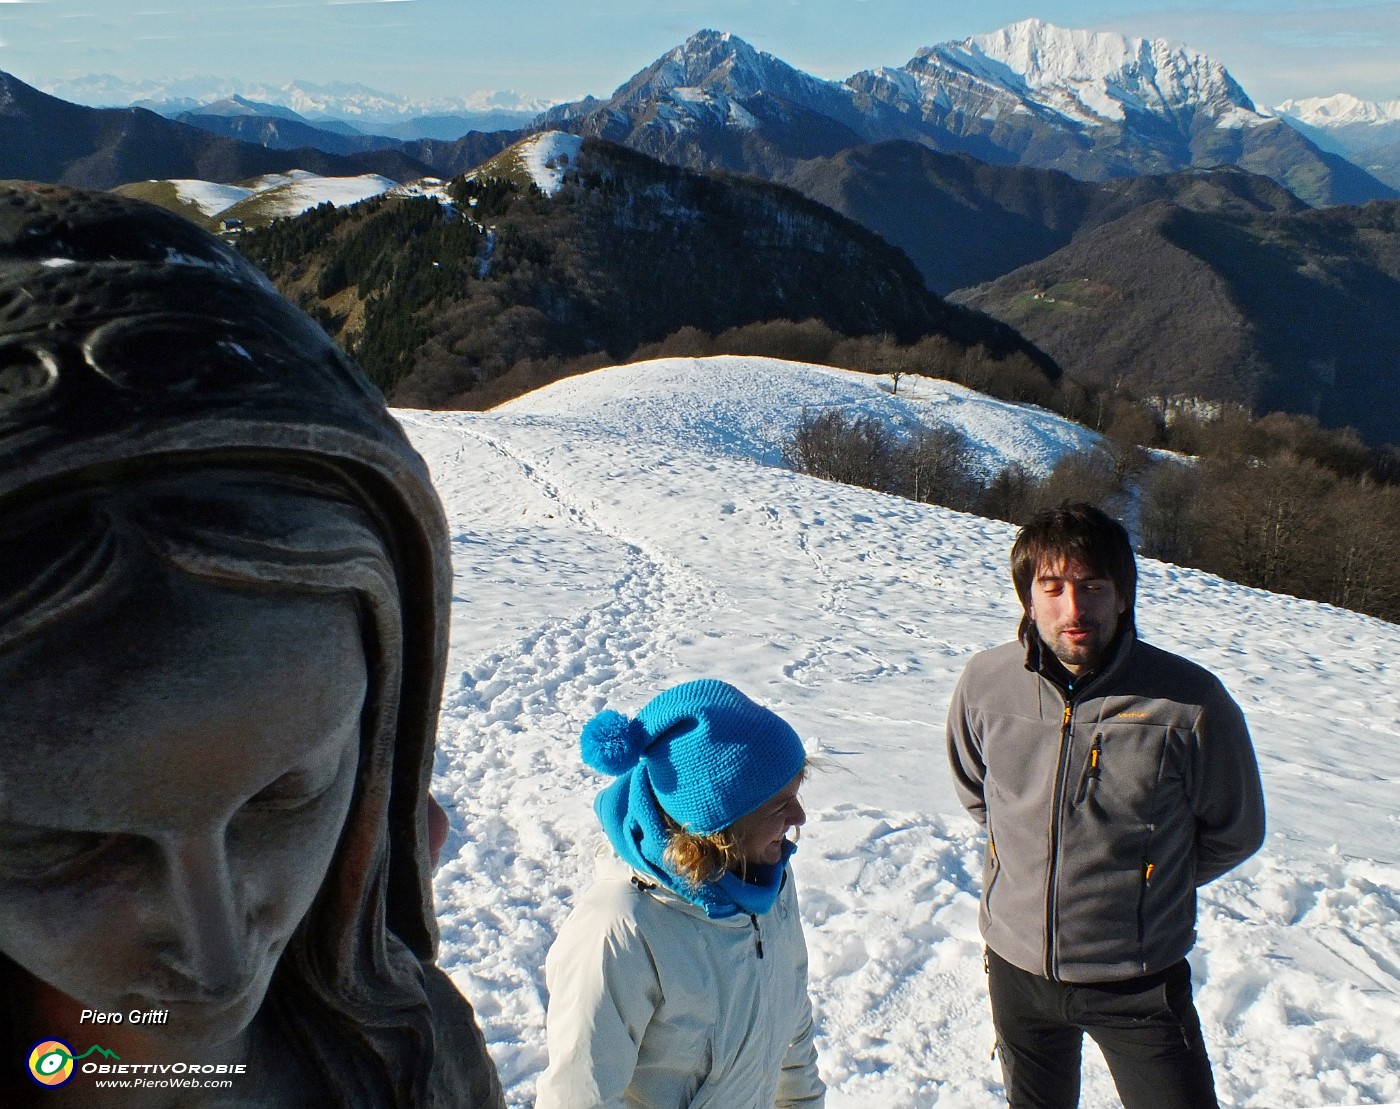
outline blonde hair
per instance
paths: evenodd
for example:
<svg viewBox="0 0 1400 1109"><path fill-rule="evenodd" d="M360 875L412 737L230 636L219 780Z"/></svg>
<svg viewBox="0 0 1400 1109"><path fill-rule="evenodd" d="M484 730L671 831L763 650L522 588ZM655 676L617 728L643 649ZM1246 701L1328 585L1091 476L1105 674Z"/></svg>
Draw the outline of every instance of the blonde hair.
<svg viewBox="0 0 1400 1109"><path fill-rule="evenodd" d="M663 854L663 862L670 871L693 888L718 880L728 870L742 871L745 861L738 849L738 844L731 827L706 835L694 835L662 812L671 835Z"/></svg>

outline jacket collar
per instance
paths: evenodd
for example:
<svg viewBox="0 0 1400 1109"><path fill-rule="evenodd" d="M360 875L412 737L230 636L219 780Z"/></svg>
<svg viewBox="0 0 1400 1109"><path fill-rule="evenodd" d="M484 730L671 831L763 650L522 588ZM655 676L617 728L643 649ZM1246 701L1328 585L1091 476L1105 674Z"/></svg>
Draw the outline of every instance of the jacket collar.
<svg viewBox="0 0 1400 1109"><path fill-rule="evenodd" d="M1033 627L1027 635L1025 668L1050 682L1068 699L1079 697L1105 677L1118 671L1124 664L1136 640L1135 631L1131 626L1121 627L1106 653L1108 661L1097 669L1078 675L1072 675L1045 645Z"/></svg>

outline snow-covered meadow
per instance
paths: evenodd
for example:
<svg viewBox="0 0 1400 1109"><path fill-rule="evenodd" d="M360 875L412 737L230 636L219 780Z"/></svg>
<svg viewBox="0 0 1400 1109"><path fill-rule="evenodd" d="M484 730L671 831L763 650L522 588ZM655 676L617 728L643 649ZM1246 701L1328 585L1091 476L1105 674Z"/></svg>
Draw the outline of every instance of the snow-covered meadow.
<svg viewBox="0 0 1400 1109"><path fill-rule="evenodd" d="M1089 434L1051 415L990 400L944 382L905 378L891 397L889 380L755 358L649 362L570 379L490 413L398 413L431 466L451 524L456 574L453 638L434 785L453 825L436 887L444 964L478 1009L512 1106L528 1106L545 1061L543 959L576 894L588 884L601 840L590 807L601 780L578 761L579 727L605 705L630 713L664 686L703 675L726 678L786 716L827 764L803 793L810 814L794 864L803 898L822 1063L831 1108L994 1107L1002 1102L975 918L980 842L951 791L942 738L947 697L971 653L1012 637L1019 612L1005 569L1011 526L808 478L780 468L776 445L806 407L849 405L899 423L951 421L979 443L989 467L1014 458L1041 472ZM1392 761L1400 750L1400 627L1314 603L1247 590L1195 571L1143 561L1138 621L1145 637L1214 669L1242 704L1254 733L1270 808L1270 835L1261 855L1203 891L1193 970L1223 1106L1269 1109L1400 1102L1400 807ZM1103 1062L1086 1044L1085 1109L1117 1105Z"/></svg>
<svg viewBox="0 0 1400 1109"><path fill-rule="evenodd" d="M295 168L285 173L266 174L237 185L223 184L197 179L170 179L177 201L196 207L206 217L254 215L262 222L299 215L325 203L344 207L388 193L400 196L431 196L446 204L449 200L439 181L430 178L405 186L378 174L365 174L353 177L328 177Z"/></svg>

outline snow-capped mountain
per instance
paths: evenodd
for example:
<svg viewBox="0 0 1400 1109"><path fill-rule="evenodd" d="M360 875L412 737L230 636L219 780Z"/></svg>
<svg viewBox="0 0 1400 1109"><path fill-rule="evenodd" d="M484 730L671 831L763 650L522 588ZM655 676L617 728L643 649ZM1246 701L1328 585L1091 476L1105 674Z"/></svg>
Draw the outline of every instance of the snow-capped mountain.
<svg viewBox="0 0 1400 1109"><path fill-rule="evenodd" d="M1262 113L1223 66L1206 55L1169 42L1055 27L1040 20L1024 20L998 32L923 49L903 67L865 70L840 83L817 79L729 34L703 30L640 71L606 100L589 99L554 108L538 124L607 138L682 165L753 172L782 179L797 162L869 143L903 139L949 153L966 153L986 162L1058 169L1088 181L1233 164L1274 178L1312 203L1354 202L1388 195L1386 188L1340 157L1324 153L1274 116Z"/></svg>
<svg viewBox="0 0 1400 1109"><path fill-rule="evenodd" d="M924 49L900 71L875 70L873 76L891 81L893 95L906 97L913 91L925 112L974 110L978 117L988 119L1027 110L1044 118L1058 117L1071 125L1089 127L1123 123L1133 114L1173 119L1184 113L1207 115L1220 126L1257 126L1267 120L1222 65L1203 54L1167 41L1132 38L1113 33L1063 29L1037 19L1026 19L993 33Z"/></svg>
<svg viewBox="0 0 1400 1109"><path fill-rule="evenodd" d="M1364 101L1349 94L1341 93L1332 96L1287 100L1273 108L1274 112L1314 127L1325 128L1357 126L1381 126L1400 122L1400 99L1381 102Z"/></svg>
<svg viewBox="0 0 1400 1109"><path fill-rule="evenodd" d="M705 30L694 35L625 82L605 101L591 98L557 107L540 116L543 126L561 126L621 142L651 154L687 164L752 169L737 150L729 152L743 132L761 132L765 143L786 152L807 152L814 144L828 152L862 141L866 132L864 114L847 85L814 77L728 33Z"/></svg>
<svg viewBox="0 0 1400 1109"><path fill-rule="evenodd" d="M1342 155L1392 187L1400 188L1400 99L1381 102L1364 101L1348 94L1343 93L1323 98L1289 99L1272 109L1322 149Z"/></svg>
<svg viewBox="0 0 1400 1109"><path fill-rule="evenodd" d="M988 162L1010 162L1063 170L1083 179L1095 180L1231 164L1271 176L1315 203L1334 203L1385 194L1349 165L1297 141L1299 135L1259 109L1221 63L1199 52L1165 40L1063 28L1029 18L990 34L925 48L903 67L864 71L846 82L869 99L896 111L922 133L920 139L940 149L969 153Z"/></svg>
<svg viewBox="0 0 1400 1109"><path fill-rule="evenodd" d="M616 91L613 98L627 105L680 91L701 90L723 95L736 101L763 95L776 96L814 109L849 104L850 92L839 83L820 79L793 67L773 55L755 49L744 40L728 32L701 31L633 77Z"/></svg>

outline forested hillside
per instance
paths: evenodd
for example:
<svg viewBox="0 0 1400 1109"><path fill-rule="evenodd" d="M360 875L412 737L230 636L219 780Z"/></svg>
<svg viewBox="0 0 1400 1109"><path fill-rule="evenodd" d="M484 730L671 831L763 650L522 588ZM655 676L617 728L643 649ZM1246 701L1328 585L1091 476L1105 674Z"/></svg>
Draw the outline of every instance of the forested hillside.
<svg viewBox="0 0 1400 1109"><path fill-rule="evenodd" d="M1143 395L1177 395L1240 403L1260 415L1277 410L1311 416L1330 428L1355 427L1371 444L1400 443L1400 202L1378 201L1362 206L1288 212L1198 211L1161 199L1081 235L1065 248L977 289L959 292L956 299L1002 318L1048 352L1070 374L1085 381L1125 384Z"/></svg>
<svg viewBox="0 0 1400 1109"><path fill-rule="evenodd" d="M484 387L509 375L514 393L562 371L614 362L689 325L713 332L774 319L819 320L843 336L888 335L907 344L930 334L990 362L1009 362L1054 379L1057 367L1007 327L973 311L949 305L930 292L907 257L872 233L788 189L746 178L684 171L601 141L589 141L552 197L527 182L482 174L452 183L453 207L428 199L386 198L339 210L327 206L242 237L242 249L353 352L396 403L412 406L475 406L505 393Z"/></svg>

